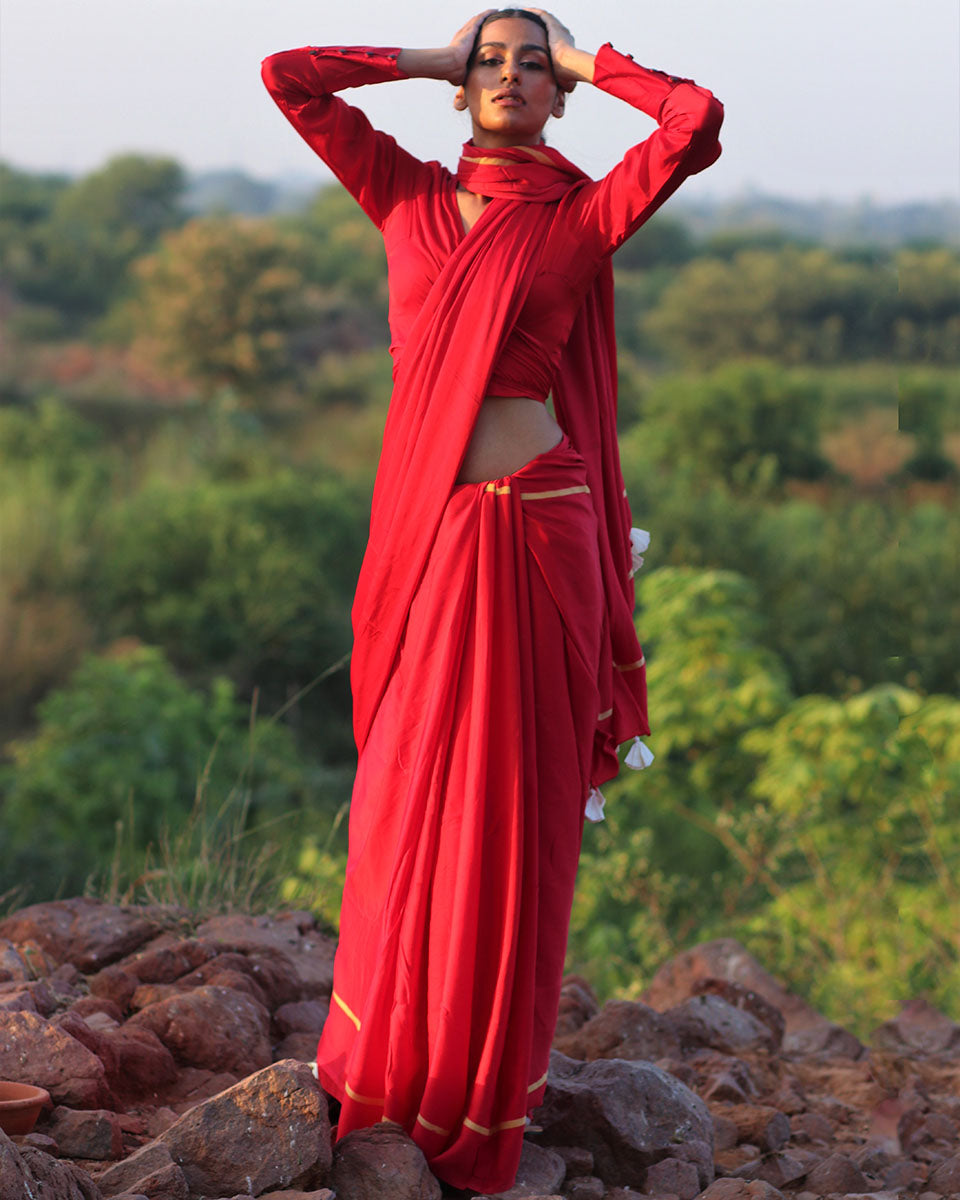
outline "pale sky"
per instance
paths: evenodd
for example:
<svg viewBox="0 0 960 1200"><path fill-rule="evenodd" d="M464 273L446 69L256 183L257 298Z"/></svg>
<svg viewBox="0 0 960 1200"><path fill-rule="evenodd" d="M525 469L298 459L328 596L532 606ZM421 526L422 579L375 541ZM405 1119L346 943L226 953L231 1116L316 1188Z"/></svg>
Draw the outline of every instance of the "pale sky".
<svg viewBox="0 0 960 1200"><path fill-rule="evenodd" d="M872 200L880 204L959 197L960 187L960 0L660 0L655 5L619 0L563 0L557 11L584 49L595 50L606 40L646 65L696 79L725 102L724 153L715 166L684 184L684 195L726 197L752 190L798 199ZM21 168L82 172L125 150L170 155L192 170L236 166L264 180L293 173L322 183L330 174L281 117L259 81L259 61L269 53L305 44L444 45L471 11L441 0L336 0L0 0L0 157ZM345 93L413 153L454 165L470 124L450 107L452 88L437 81L407 81ZM647 117L583 84L570 99L566 118L548 126L548 139L593 176L601 174L654 127Z"/></svg>

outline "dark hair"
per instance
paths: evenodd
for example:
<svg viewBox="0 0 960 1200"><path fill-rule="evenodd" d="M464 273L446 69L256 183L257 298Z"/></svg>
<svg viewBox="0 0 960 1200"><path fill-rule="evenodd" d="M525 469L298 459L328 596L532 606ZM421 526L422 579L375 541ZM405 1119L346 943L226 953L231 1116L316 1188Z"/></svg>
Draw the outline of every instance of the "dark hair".
<svg viewBox="0 0 960 1200"><path fill-rule="evenodd" d="M508 18L522 18L530 21L542 28L547 37L548 46L547 55L549 60L549 32L546 24L542 17L535 13L519 8L506 8L494 12L485 18L478 29L468 60L466 70L467 75L473 67L482 32L485 26L493 21Z"/></svg>

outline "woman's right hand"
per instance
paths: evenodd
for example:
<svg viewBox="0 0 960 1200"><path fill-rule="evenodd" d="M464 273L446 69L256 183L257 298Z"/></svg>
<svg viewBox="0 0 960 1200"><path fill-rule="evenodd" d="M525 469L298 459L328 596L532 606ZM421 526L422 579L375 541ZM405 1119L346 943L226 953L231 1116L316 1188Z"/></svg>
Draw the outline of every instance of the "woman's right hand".
<svg viewBox="0 0 960 1200"><path fill-rule="evenodd" d="M482 22L498 9L490 8L474 16L461 27L450 41L449 47L453 55L450 73L445 77L456 86L461 85L465 79L469 58Z"/></svg>

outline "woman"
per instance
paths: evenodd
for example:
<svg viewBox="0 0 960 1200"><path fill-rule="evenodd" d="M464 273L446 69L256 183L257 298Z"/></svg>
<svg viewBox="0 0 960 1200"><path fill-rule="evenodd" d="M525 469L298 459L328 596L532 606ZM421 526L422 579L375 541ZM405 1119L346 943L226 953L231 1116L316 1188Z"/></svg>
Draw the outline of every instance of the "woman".
<svg viewBox="0 0 960 1200"><path fill-rule="evenodd" d="M490 10L470 20L442 50L303 47L264 60L265 84L294 127L329 165L383 233L388 258L394 387L373 499L370 537L354 605L354 724L359 753L331 1011L318 1050L318 1078L342 1103L337 1133L389 1119L402 1125L422 1148L435 1174L456 1187L495 1192L513 1185L527 1117L543 1099L584 817L601 817L598 785L617 773L617 744L648 731L643 653L634 634L629 513L617 455L611 254L689 175L716 160L722 109L710 93L685 80L644 69L606 45L595 55L579 50L557 18L539 10ZM455 173L413 157L334 94L341 88L417 76L449 80L474 129ZM560 117L577 82L590 82L657 118L660 127L597 183L541 140L546 119ZM644 766L650 753L635 742L630 765Z"/></svg>

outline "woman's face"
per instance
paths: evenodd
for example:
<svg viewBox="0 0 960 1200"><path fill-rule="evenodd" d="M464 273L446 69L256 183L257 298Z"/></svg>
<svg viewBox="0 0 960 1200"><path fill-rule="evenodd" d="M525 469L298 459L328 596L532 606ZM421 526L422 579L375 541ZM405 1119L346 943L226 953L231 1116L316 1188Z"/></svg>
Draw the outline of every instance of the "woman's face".
<svg viewBox="0 0 960 1200"><path fill-rule="evenodd" d="M512 17L493 20L483 27L475 57L464 86L459 93L472 115L474 144L480 146L534 145L540 142L543 126L550 115L561 116L563 109L563 94L555 80L548 51L546 34L540 26L524 18Z"/></svg>

